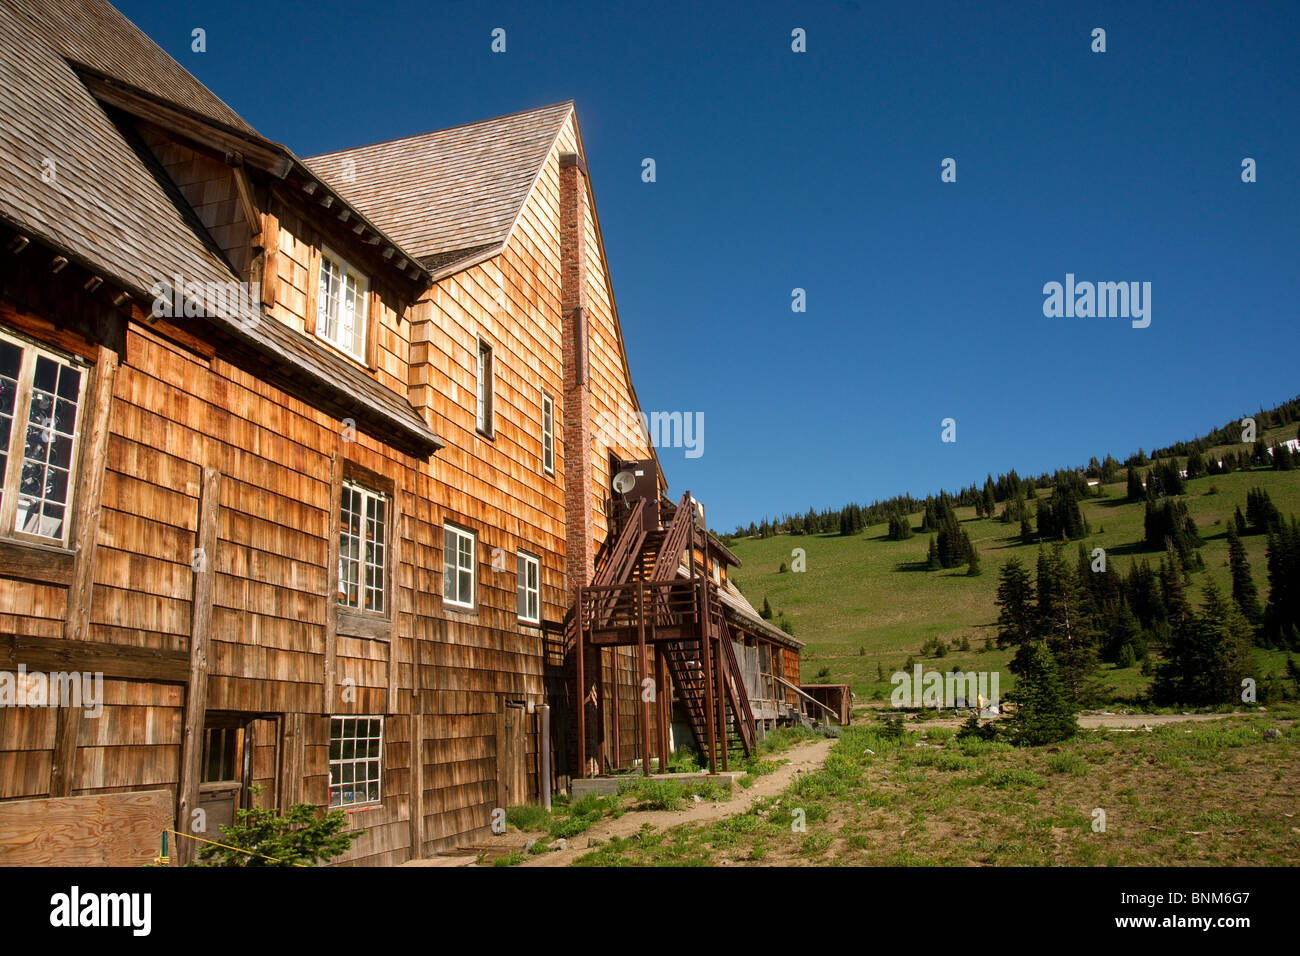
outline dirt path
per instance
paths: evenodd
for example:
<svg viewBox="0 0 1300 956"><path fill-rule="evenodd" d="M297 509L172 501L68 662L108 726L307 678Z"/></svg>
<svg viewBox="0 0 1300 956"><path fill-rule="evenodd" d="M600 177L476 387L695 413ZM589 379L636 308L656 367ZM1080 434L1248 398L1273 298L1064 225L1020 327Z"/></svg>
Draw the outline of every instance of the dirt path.
<svg viewBox="0 0 1300 956"><path fill-rule="evenodd" d="M757 797L776 795L792 782L796 775L820 769L836 740L827 738L801 743L782 753L774 755L774 759L789 760L772 773L758 778L752 787L746 790L737 788L731 799L725 802L703 802L679 811L631 811L616 819L605 819L568 842L568 849L530 856L519 867L553 867L566 866L589 851L594 844L607 842L614 836L627 837L637 832L647 823L662 829L689 822L710 822L748 811ZM521 834L527 837L545 837L545 834Z"/></svg>

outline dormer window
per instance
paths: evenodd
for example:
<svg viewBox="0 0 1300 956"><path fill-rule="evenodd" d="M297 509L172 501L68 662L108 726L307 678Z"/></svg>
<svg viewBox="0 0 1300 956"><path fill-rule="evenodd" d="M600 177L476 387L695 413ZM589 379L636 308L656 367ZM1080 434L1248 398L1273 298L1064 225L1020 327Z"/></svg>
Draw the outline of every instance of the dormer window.
<svg viewBox="0 0 1300 956"><path fill-rule="evenodd" d="M316 335L360 361L365 361L368 290L368 279L329 249L322 249L317 306L317 318Z"/></svg>

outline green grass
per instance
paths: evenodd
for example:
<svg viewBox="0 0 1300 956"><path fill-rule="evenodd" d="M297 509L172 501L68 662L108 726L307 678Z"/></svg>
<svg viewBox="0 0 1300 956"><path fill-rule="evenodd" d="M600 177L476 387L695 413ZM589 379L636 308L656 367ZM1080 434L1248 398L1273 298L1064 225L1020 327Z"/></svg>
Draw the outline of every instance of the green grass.
<svg viewBox="0 0 1300 956"><path fill-rule="evenodd" d="M646 825L634 836L614 840L577 860L579 866L790 865L1297 865L1300 861L1300 831L1294 826L1292 781L1300 774L1300 707L1289 703L1221 721L1164 725L1150 732L1087 731L1067 743L1041 748L1015 748L1002 743L950 740L943 749L914 747L922 731L887 737L878 723L847 727L821 770L799 777L780 795L757 800L749 811L707 824L683 824L660 832ZM1264 737L1271 728L1282 731L1275 740Z"/></svg>
<svg viewBox="0 0 1300 956"><path fill-rule="evenodd" d="M996 634L998 568L1010 557L1019 557L1033 571L1038 546L1019 544L1018 525L974 517L973 507L955 509L982 558L983 575L967 578L965 567L931 572L906 569L925 558L930 536L919 534L904 542L888 541L884 524L873 525L857 536L813 535L736 539L730 547L745 563L732 577L755 607L767 598L778 615L784 613L807 646L801 654L802 679L809 681L825 668L831 682L848 683L861 703L890 700L890 676L912 656L928 669L998 671L1003 695L1015 685L1007 666L1011 650L984 650L985 639ZM1201 585L1209 578L1230 592L1226 528L1237 505L1244 511L1247 489L1263 486L1284 516L1300 512L1300 472L1257 470L1193 479L1185 500L1202 538L1206 570L1194 573L1188 595L1199 605ZM1086 549L1105 548L1109 565L1123 572L1144 557L1156 566L1162 553L1143 548L1144 503L1126 503L1124 480L1105 486L1106 497L1080 503L1093 532L1082 542ZM1151 682L1137 667L1121 669L1105 663L1099 675L1115 703L1135 703ZM1264 535L1248 535L1243 540L1262 601L1268 596ZM1259 650L1260 673L1285 674L1286 653ZM782 563L791 565L794 548L806 551L806 572L777 572ZM935 638L951 648L944 657L921 657L921 646ZM1271 442L1294 436L1294 430L1277 429L1265 436ZM1065 555L1074 562L1079 542L1068 543ZM964 638L972 650L958 650Z"/></svg>

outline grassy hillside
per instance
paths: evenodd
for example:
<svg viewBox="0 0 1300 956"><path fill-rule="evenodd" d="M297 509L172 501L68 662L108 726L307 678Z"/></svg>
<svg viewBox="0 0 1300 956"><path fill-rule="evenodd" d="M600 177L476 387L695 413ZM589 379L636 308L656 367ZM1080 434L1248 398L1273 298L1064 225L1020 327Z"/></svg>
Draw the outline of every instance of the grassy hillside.
<svg viewBox="0 0 1300 956"><path fill-rule="evenodd" d="M776 613L788 617L797 638L807 643L802 659L803 680L812 682L824 668L830 675L820 679L849 684L862 701L881 691L887 701L890 673L901 668L909 655L946 671L955 663L964 670L1000 670L1003 694L1014 682L1006 667L1011 651L983 651L986 638L996 634L998 568L1016 555L1033 571L1038 545L1020 545L1017 524L975 518L973 507L957 508L958 516L981 556L983 575L968 578L965 566L951 570L923 571L930 536L919 534L906 541L888 541L885 524L876 524L855 536L823 535L736 539L731 548L745 564L732 577L757 608L767 597ZM1230 594L1226 531L1236 507L1244 508L1248 488L1264 487L1283 515L1300 514L1300 471L1258 470L1197 478L1188 483L1187 505L1202 538L1206 571L1193 573L1189 595L1199 607L1200 589L1208 575ZM1155 568L1162 554L1143 545L1144 504L1126 502L1124 474L1118 482L1105 486L1105 497L1080 502L1092 534L1082 542L1086 549L1105 548L1109 565L1123 572L1145 556ZM1116 701L1134 697L1149 683L1137 668L1120 669L1104 664L1101 677L1113 690ZM1264 536L1248 535L1244 539L1262 603L1267 597ZM970 651L953 650L942 660L921 658L920 647L931 638L970 645ZM1285 670L1285 653L1260 651L1261 674ZM792 565L795 548L806 551L806 571L779 573L780 564ZM1263 438L1272 442L1295 436L1292 429L1278 429ZM1073 565L1079 542L1068 543L1066 554ZM912 519L914 529L921 524L919 512Z"/></svg>

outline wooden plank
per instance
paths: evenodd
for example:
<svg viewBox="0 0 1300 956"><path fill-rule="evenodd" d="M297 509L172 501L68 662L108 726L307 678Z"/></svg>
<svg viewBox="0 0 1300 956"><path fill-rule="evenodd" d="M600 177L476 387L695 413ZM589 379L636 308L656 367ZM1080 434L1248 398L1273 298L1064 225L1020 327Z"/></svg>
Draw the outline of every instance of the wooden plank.
<svg viewBox="0 0 1300 956"><path fill-rule="evenodd" d="M340 438L336 436L335 450L331 458L330 471L331 476L328 521L329 535L327 557L327 585L325 599L324 653L321 700L321 713L327 715L334 711L337 661L337 640L339 613L338 591L339 587L339 533L338 526L342 485L342 463L337 445Z"/></svg>
<svg viewBox="0 0 1300 956"><path fill-rule="evenodd" d="M52 797L66 797L71 795L76 769L77 741L84 710L82 706L69 706L58 706L55 744L51 762L49 792Z"/></svg>
<svg viewBox="0 0 1300 956"><path fill-rule="evenodd" d="M214 468L205 468L202 475L197 542L199 569L194 572L189 667L182 746L182 762L177 815L179 832L190 832L192 811L199 806L199 783L207 702L208 657L211 634L216 553L219 531L221 475ZM180 839L176 848L178 862L185 863L193 859L196 847L193 841Z"/></svg>
<svg viewBox="0 0 1300 956"><path fill-rule="evenodd" d="M280 754L279 807L282 813L288 810L293 804L301 801L302 797L305 754L305 726L304 715L299 713L288 713L283 715L281 723Z"/></svg>
<svg viewBox="0 0 1300 956"><path fill-rule="evenodd" d="M69 587L73 584L75 556L71 550L12 539L0 539L0 578L10 578Z"/></svg>
<svg viewBox="0 0 1300 956"><path fill-rule="evenodd" d="M184 684L188 678L188 655L183 652L91 641L70 641L60 638L47 638L19 635L0 635L0 666L10 670L22 662L30 670L100 672L107 678L114 678Z"/></svg>
<svg viewBox="0 0 1300 956"><path fill-rule="evenodd" d="M410 790L408 812L410 858L416 859L424 857L424 796L423 715L420 697L417 693L413 700L410 721Z"/></svg>
<svg viewBox="0 0 1300 956"><path fill-rule="evenodd" d="M109 442L109 423L118 362L118 354L100 345L94 378L89 426L85 429L76 492L76 508L74 518L74 559L72 581L68 594L68 603L64 637L69 640L85 640L88 629L92 597L96 540L99 529L101 500L105 465Z"/></svg>
<svg viewBox="0 0 1300 956"><path fill-rule="evenodd" d="M402 542L404 538L404 517L401 505L402 487L400 482L393 487L392 510L388 535L388 566L385 570L388 583L388 622L387 636L388 646L388 690L386 713L395 715L398 710L398 677L399 665L398 645L400 616L404 608L400 581L402 554Z"/></svg>
<svg viewBox="0 0 1300 956"><path fill-rule="evenodd" d="M0 802L0 866L140 866L152 863L161 850L162 830L172 828L172 796L168 790L150 790L121 793Z"/></svg>

